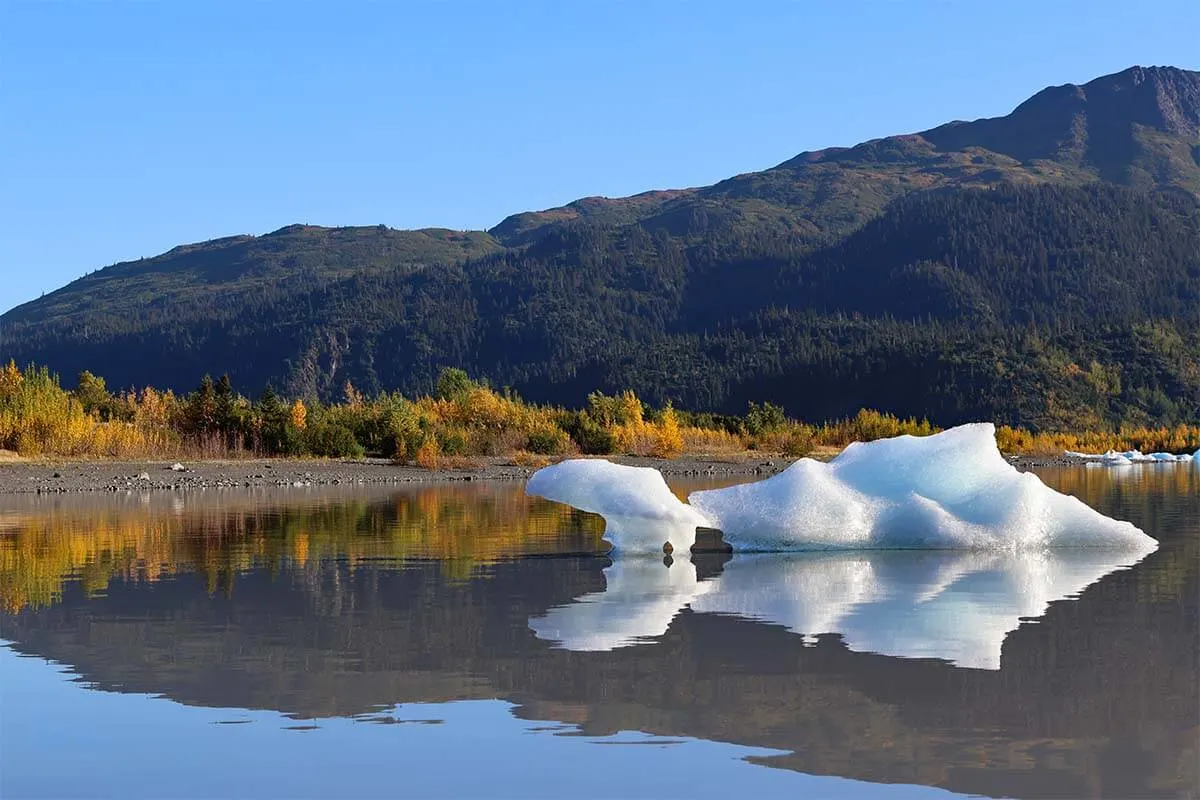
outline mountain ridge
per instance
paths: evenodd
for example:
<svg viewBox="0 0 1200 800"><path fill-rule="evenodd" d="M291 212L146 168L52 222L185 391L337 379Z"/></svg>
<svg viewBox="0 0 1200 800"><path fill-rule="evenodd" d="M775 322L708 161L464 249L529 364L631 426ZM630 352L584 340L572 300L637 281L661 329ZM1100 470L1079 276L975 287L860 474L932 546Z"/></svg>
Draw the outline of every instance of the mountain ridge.
<svg viewBox="0 0 1200 800"><path fill-rule="evenodd" d="M488 231L502 240L519 218L521 232L528 232L533 220L544 215L549 223L590 216L578 206L588 200L601 200L608 215L625 200L632 205L649 206L651 200L661 199L659 206L673 200L728 194L754 194L747 186L762 186L770 181L765 177L782 170L793 173L822 164L851 162L910 164L926 159L926 167L957 168L966 170L959 183L993 184L997 179L1053 180L1064 176L1036 162L1050 159L1051 148L1045 141L1036 146L1027 144L1017 153L1005 153L1006 148L962 144L965 133L983 131L989 138L998 135L992 129L1019 127L1027 121L1013 122L1013 117L1036 113L1041 120L1050 111L1062 114L1061 110L1044 108L1064 96L1078 98L1081 106L1086 106L1087 92L1107 94L1151 84L1157 96L1167 94L1172 104L1160 110L1166 132L1200 138L1200 73L1172 67L1136 67L1098 78L1081 85L1069 83L1045 88L1017 106L1009 115L966 121L954 121L919 132L874 138L850 147L832 147L800 153L769 169L739 174L709 186L643 192L626 198L582 198L562 206L512 215ZM1193 154L1190 166L1162 175L1159 184L1176 185L1200 197L1200 153ZM970 164L960 164L946 155L975 147L983 147L988 153L968 153ZM934 188L917 177L913 188ZM1078 182L1084 182L1086 173L1072 176ZM995 170L1003 170L1003 175L991 174ZM1074 114L1065 126L1073 124Z"/></svg>
<svg viewBox="0 0 1200 800"><path fill-rule="evenodd" d="M249 392L270 383L296 396L334 397L347 379L365 390L428 391L440 366L460 366L540 401L579 403L589 390L632 387L654 402L672 400L705 409L733 410L747 399L780 401L793 412L818 418L867 405L903 414L932 415L943 424L978 416L1047 427L1082 414L1098 422L1172 422L1200 417L1200 255L1200 72L1137 67L1087 82L1046 88L1004 115L797 155L769 169L689 189L649 191L625 198L584 197L560 207L511 215L486 232L290 225L268 234L183 245L160 256L108 267L0 316L0 357L45 363L69 378L85 368L105 375L114 386L162 385L189 390L204 373L228 373ZM1027 374L1021 397L996 397L998 374ZM902 376L925 372L929 387L905 386ZM1099 398L1093 388L1112 385L1117 390ZM917 345L939 353L932 363Z"/></svg>

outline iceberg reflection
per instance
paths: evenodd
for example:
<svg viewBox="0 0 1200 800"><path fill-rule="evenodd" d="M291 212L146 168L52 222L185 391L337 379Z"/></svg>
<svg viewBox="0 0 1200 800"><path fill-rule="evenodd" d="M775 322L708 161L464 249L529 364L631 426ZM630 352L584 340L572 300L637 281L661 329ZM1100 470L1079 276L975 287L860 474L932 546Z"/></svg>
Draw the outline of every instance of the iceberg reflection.
<svg viewBox="0 0 1200 800"><path fill-rule="evenodd" d="M671 621L683 608L779 625L799 635L840 634L849 649L902 657L943 659L962 667L999 670L1003 640L1023 619L1040 617L1052 601L1070 598L1108 574L1141 561L1147 550L1078 549L1033 552L939 551L876 551L735 555L717 576L700 581L689 558L677 558L669 567L657 559L619 558L604 571L608 588L529 620L536 636L570 650L606 650L641 642L665 633Z"/></svg>
<svg viewBox="0 0 1200 800"><path fill-rule="evenodd" d="M583 595L568 605L551 608L546 614L530 619L529 626L539 638L553 641L567 649L579 651L601 651L638 643L663 634L679 611L715 586L714 581L700 581L689 557L667 558L634 555L617 560L604 570L606 589Z"/></svg>

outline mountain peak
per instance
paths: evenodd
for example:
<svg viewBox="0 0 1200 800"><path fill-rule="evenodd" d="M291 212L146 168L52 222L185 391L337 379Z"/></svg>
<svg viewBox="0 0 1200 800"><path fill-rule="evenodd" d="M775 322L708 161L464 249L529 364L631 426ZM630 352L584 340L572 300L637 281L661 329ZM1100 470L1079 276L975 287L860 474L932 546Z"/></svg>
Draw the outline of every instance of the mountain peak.
<svg viewBox="0 0 1200 800"><path fill-rule="evenodd" d="M1200 136L1200 72L1170 67L1144 67L1136 66L1119 73L1095 79L1084 86L1090 97L1102 91L1115 96L1130 95L1130 102L1146 114L1144 123L1173 134Z"/></svg>
<svg viewBox="0 0 1200 800"><path fill-rule="evenodd" d="M1134 66L1122 71L1099 77L1080 85L1070 83L1047 87L1020 104L1006 117L975 121L981 123L1035 114L1073 115L1082 111L1099 111L1125 117L1128 121L1149 126L1172 134L1191 134L1200 130L1200 73L1169 66Z"/></svg>
<svg viewBox="0 0 1200 800"><path fill-rule="evenodd" d="M1167 85L1196 85L1200 80L1200 72L1169 66L1145 66L1135 65L1119 72L1095 78L1083 85L1087 89L1105 86L1120 86L1135 87L1148 82L1158 86Z"/></svg>

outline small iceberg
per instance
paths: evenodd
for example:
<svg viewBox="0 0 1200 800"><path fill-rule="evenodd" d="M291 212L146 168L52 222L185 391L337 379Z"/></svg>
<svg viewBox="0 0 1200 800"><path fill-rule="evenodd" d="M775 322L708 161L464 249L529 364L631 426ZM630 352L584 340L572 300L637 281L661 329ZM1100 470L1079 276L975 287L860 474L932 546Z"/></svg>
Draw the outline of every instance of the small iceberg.
<svg viewBox="0 0 1200 800"><path fill-rule="evenodd" d="M1070 459L1083 461L1089 464L1099 464L1105 466L1126 466L1142 463L1182 463L1195 461L1199 456L1190 454L1174 454L1163 452L1154 452L1145 454L1137 450L1123 451L1109 450L1102 454L1093 454L1071 451L1065 451L1064 456Z"/></svg>
<svg viewBox="0 0 1200 800"><path fill-rule="evenodd" d="M623 551L661 554L667 542L676 550L688 551L694 544L697 526L711 527L710 522L696 509L680 501L671 491L661 473L653 468L619 465L600 459L575 459L538 470L527 482L526 493L603 516L606 522L605 538Z"/></svg>
<svg viewBox="0 0 1200 800"><path fill-rule="evenodd" d="M697 581L695 567L684 557L665 567L661 558L619 557L605 571L607 590L586 595L528 621L536 636L565 649L594 651L643 644L666 633L673 619L686 607L696 614L715 614L780 626L810 641L819 634L839 634L850 650L910 658L940 658L961 667L999 670L1004 639L1024 621L1042 616L1053 601L1072 598L1107 574L1138 563L1153 547L1121 549L1095 549L1007 552L961 551L881 551L734 555L714 578Z"/></svg>
<svg viewBox="0 0 1200 800"><path fill-rule="evenodd" d="M697 526L719 529L736 552L877 549L953 549L1012 550L1060 547L1154 547L1156 542L1130 523L1107 518L1078 499L1049 489L1035 474L1018 472L999 452L991 423L963 425L928 437L905 436L852 445L828 463L803 458L772 478L722 489L694 492L685 504L672 494L661 474L652 469L621 466L602 460L571 460L537 471L528 483L526 492L603 516L607 522L605 536L619 552L659 553L668 542L676 552L686 552L694 543Z"/></svg>

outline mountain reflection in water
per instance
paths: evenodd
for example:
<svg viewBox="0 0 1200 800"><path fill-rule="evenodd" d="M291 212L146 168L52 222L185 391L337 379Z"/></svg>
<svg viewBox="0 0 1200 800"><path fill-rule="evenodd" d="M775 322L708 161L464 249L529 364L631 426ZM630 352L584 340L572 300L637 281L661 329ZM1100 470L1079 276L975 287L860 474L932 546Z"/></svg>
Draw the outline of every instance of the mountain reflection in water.
<svg viewBox="0 0 1200 800"><path fill-rule="evenodd" d="M669 570L657 559L625 568L602 556L596 519L520 498L520 486L314 494L297 503L282 497L189 499L177 508L164 498L130 498L117 505L69 501L10 509L0 521L0 574L5 604L0 632L16 651L60 661L97 689L162 695L188 705L276 710L304 720L370 714L405 703L499 698L521 719L577 725L588 736L627 731L728 742L786 752L753 759L773 767L880 782L914 783L994 796L1184 796L1198 792L1197 600L1200 590L1200 470L1146 471L1138 478L1077 469L1043 473L1048 484L1075 493L1105 513L1131 520L1161 541L1160 548L1135 565L1097 553L1030 560L975 554L916 553L677 560ZM627 604L614 616L594 608L620 595L641 606L633 629ZM587 653L568 650L575 633L594 646Z"/></svg>

